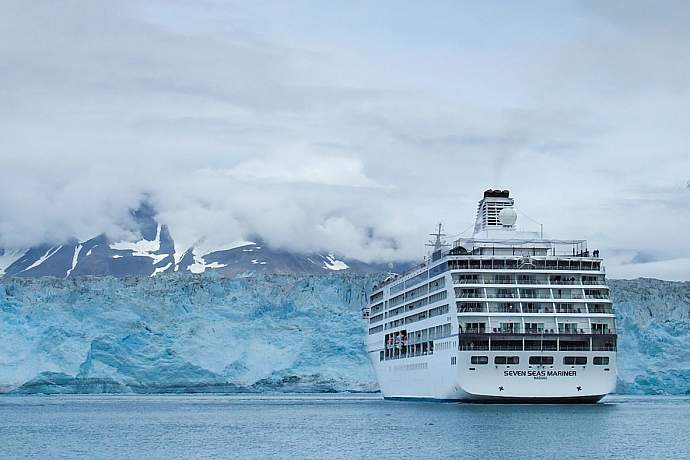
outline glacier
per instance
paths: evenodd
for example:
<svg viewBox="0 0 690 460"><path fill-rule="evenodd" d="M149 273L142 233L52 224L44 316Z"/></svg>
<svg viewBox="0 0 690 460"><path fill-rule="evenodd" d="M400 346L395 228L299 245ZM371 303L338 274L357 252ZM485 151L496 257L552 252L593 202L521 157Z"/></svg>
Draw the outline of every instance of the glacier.
<svg viewBox="0 0 690 460"><path fill-rule="evenodd" d="M0 393L89 393L274 392L368 392L378 390L364 347L364 326L359 314L369 288L381 279L381 275L341 273L321 275L262 274L250 277L226 278L216 274L186 275L163 273L153 278L143 277L11 278L0 280ZM687 394L690 390L690 284L638 278L638 280L610 280L619 326L619 375L618 392L642 394Z"/></svg>

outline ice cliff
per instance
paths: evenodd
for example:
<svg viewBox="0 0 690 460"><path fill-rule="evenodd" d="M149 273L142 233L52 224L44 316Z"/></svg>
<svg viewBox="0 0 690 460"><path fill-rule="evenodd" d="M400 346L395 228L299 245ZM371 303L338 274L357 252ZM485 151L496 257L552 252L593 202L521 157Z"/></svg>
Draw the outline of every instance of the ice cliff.
<svg viewBox="0 0 690 460"><path fill-rule="evenodd" d="M618 364L619 382L617 391L622 393L673 394L690 394L690 282L683 283L650 279L638 279L634 280L613 280L609 282L612 292L619 331Z"/></svg>
<svg viewBox="0 0 690 460"><path fill-rule="evenodd" d="M0 281L0 392L31 393L80 392L250 392L273 391L372 391L377 387L365 353L360 312L367 290L379 277L375 275L332 274L328 275L262 275L254 277L229 279L216 276L163 275L153 278L84 277L64 280L52 278L28 279L11 278ZM653 280L611 281L620 326L619 367L619 391L639 393L686 393L690 388L690 284Z"/></svg>

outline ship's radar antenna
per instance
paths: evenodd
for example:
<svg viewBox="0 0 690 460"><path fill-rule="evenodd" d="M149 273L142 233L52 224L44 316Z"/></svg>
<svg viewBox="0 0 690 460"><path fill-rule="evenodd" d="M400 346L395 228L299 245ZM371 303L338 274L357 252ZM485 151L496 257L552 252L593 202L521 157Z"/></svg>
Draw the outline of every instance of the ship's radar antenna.
<svg viewBox="0 0 690 460"><path fill-rule="evenodd" d="M433 252L436 252L444 248L449 246L443 238L447 235L443 233L443 226L442 222L439 222L435 233L428 234L435 238L431 240L425 245L433 248Z"/></svg>

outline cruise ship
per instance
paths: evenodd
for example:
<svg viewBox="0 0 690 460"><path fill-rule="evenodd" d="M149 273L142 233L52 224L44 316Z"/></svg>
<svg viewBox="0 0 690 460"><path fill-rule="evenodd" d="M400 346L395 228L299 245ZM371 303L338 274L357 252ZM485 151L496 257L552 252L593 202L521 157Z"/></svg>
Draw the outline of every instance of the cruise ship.
<svg viewBox="0 0 690 460"><path fill-rule="evenodd" d="M598 250L588 251L586 240L561 240L545 238L542 231L521 231L516 224L518 213L509 190L486 190L478 205L473 237L456 239L452 245L446 245L439 225L430 254L420 265L401 275L392 275L374 288L363 311L367 326L367 350L384 398L503 403L595 403L615 389L617 338L613 308L605 278L605 270Z"/></svg>

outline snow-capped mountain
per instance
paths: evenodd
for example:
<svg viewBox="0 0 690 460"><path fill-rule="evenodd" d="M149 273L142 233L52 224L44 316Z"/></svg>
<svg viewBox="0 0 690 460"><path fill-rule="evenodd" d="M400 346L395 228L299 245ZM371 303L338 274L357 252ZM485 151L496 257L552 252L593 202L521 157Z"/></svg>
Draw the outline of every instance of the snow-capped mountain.
<svg viewBox="0 0 690 460"><path fill-rule="evenodd" d="M168 227L156 222L154 209L145 204L131 214L137 226L140 238L132 241L111 241L103 233L86 241L75 240L55 245L42 245L24 250L0 251L0 277L47 277L70 278L89 275L136 276L155 276L159 274L175 272L197 274L212 270L226 276L248 276L261 273L310 274L337 272L348 272L360 274L405 270L405 264L372 264L329 253L304 254L273 248L256 238L251 241L235 241L221 248L203 251L196 247L178 248Z"/></svg>

